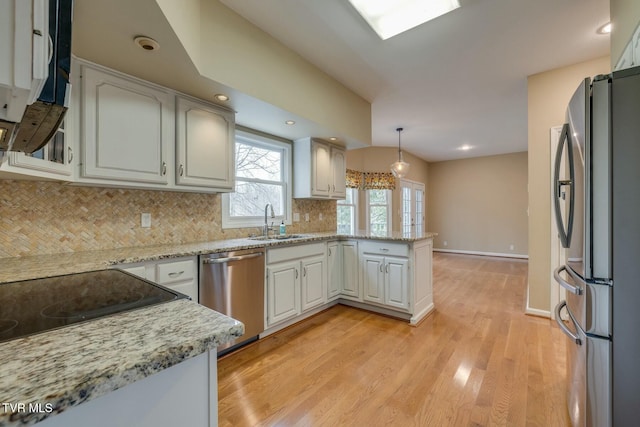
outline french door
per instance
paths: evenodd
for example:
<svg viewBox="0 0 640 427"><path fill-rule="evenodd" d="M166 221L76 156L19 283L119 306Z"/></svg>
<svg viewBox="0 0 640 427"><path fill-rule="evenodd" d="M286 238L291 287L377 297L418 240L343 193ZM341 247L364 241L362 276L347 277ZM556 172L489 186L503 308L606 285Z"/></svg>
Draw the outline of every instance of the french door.
<svg viewBox="0 0 640 427"><path fill-rule="evenodd" d="M401 229L403 234L419 234L424 232L425 226L425 184L407 180L400 180L401 198Z"/></svg>

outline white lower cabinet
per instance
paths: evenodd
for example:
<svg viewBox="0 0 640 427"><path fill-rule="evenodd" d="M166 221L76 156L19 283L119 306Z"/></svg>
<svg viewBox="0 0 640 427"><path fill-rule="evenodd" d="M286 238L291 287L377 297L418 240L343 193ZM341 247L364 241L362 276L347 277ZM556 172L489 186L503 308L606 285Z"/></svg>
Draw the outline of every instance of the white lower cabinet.
<svg viewBox="0 0 640 427"><path fill-rule="evenodd" d="M363 290L363 301L370 302L383 305L390 308L410 311L409 278L409 244L401 244L371 241L360 243L360 262L362 274Z"/></svg>
<svg viewBox="0 0 640 427"><path fill-rule="evenodd" d="M359 283L358 241L341 241L342 272L341 283L341 296L345 298L358 300L361 299L361 295Z"/></svg>
<svg viewBox="0 0 640 427"><path fill-rule="evenodd" d="M198 302L198 290L197 257L185 257L167 260L128 264L115 265L114 267L125 271L189 296L193 301Z"/></svg>
<svg viewBox="0 0 640 427"><path fill-rule="evenodd" d="M311 244L269 249L266 256L267 262L266 303L267 310L266 327L268 328L284 321L292 319L308 310L321 306L327 302L327 257L325 243L312 243Z"/></svg>
<svg viewBox="0 0 640 427"><path fill-rule="evenodd" d="M268 334L301 320L332 304L340 303L408 320L412 324L416 324L433 310L432 271L432 240L428 239L403 243L365 239L359 240L334 240L326 243L313 243L267 249L266 262L267 277L266 282L266 312L265 328Z"/></svg>
<svg viewBox="0 0 640 427"><path fill-rule="evenodd" d="M313 258L308 258L301 261L302 277L301 283L302 295L302 312L326 303L327 298L326 293L327 276L326 278L326 260L324 254Z"/></svg>
<svg viewBox="0 0 640 427"><path fill-rule="evenodd" d="M340 296L343 280L343 264L342 247L341 242L335 241L327 243L327 274L328 278L327 295L327 300L334 300Z"/></svg>
<svg viewBox="0 0 640 427"><path fill-rule="evenodd" d="M300 314L300 299L299 295L300 287L300 261L289 261L272 265L267 267L267 327L294 317Z"/></svg>

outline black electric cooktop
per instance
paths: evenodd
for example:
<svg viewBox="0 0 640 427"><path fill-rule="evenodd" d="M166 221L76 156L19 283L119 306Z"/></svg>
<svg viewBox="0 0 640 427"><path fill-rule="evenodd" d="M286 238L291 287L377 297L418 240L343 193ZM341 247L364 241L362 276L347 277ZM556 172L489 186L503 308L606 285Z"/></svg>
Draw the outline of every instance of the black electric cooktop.
<svg viewBox="0 0 640 427"><path fill-rule="evenodd" d="M104 270L58 276L0 284L0 342L22 337L122 312L188 297L120 270Z"/></svg>

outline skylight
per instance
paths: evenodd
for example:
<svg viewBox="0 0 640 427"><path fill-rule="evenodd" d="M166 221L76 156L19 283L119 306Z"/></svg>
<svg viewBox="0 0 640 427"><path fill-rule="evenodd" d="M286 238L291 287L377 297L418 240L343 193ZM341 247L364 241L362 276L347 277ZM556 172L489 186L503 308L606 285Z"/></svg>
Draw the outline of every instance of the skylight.
<svg viewBox="0 0 640 427"><path fill-rule="evenodd" d="M348 0L358 12L363 17L379 36L383 40L387 39L438 17L460 7L459 0L398 0L394 1L384 0Z"/></svg>

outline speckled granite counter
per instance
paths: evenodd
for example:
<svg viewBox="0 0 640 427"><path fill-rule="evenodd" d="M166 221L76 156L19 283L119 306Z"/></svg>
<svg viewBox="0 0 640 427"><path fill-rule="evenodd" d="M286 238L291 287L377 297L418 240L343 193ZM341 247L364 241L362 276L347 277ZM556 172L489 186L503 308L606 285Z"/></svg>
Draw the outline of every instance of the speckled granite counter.
<svg viewBox="0 0 640 427"><path fill-rule="evenodd" d="M418 235L397 233L387 236L375 236L362 232L352 235L340 235L333 232L304 234L299 238L287 240L275 240L233 239L198 243L161 245L142 247L134 247L96 251L92 251L14 258L0 258L0 283L88 271L103 269L116 264L142 262L175 257L188 256L236 250L289 245L317 241L340 239L364 239L412 242L432 238L438 234L428 232Z"/></svg>
<svg viewBox="0 0 640 427"><path fill-rule="evenodd" d="M108 393L210 350L243 334L243 327L241 323L189 300L179 300L127 312L11 341L0 343L0 360L2 364L2 374L0 378L0 396L2 403L52 405L52 414L21 412L12 415L5 405L0 406L0 426L31 425L44 418Z"/></svg>

